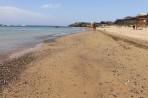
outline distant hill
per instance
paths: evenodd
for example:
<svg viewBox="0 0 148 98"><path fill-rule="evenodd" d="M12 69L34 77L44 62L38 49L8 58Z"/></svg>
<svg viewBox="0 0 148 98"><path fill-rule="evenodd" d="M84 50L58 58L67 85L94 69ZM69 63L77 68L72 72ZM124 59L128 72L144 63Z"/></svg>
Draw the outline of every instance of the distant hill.
<svg viewBox="0 0 148 98"><path fill-rule="evenodd" d="M72 24L68 25L70 26L75 27L87 27L91 24L87 22L77 22Z"/></svg>
<svg viewBox="0 0 148 98"><path fill-rule="evenodd" d="M90 22L78 22L74 23L69 25L69 26L74 27L90 27ZM105 25L103 24L108 25L113 25L114 23L115 22L107 21L102 21L99 23L100 22L96 22L96 25L98 26Z"/></svg>
<svg viewBox="0 0 148 98"><path fill-rule="evenodd" d="M0 26L5 26L7 25L0 24Z"/></svg>

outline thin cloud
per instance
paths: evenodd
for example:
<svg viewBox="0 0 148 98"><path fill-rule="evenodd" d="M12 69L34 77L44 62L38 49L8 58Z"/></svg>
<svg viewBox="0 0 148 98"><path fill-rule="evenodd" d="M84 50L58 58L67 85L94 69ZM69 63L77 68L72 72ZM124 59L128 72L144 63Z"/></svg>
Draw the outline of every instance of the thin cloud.
<svg viewBox="0 0 148 98"><path fill-rule="evenodd" d="M14 7L6 6L0 6L0 22L6 24L10 24L8 23L15 24L44 24L48 23L52 20L54 19L51 17L51 16L35 12L27 10Z"/></svg>
<svg viewBox="0 0 148 98"><path fill-rule="evenodd" d="M61 6L60 2L59 4L44 4L40 7L43 8L57 8L61 7Z"/></svg>

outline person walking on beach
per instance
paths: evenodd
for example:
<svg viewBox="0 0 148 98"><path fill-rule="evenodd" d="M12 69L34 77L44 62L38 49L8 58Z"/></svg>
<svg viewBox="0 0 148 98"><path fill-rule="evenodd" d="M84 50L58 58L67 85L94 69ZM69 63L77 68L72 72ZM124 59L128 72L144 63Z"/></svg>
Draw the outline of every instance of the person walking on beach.
<svg viewBox="0 0 148 98"><path fill-rule="evenodd" d="M134 31L136 28L136 26L134 24L133 27Z"/></svg>
<svg viewBox="0 0 148 98"><path fill-rule="evenodd" d="M91 22L91 26L95 32L96 29L96 23L95 22Z"/></svg>

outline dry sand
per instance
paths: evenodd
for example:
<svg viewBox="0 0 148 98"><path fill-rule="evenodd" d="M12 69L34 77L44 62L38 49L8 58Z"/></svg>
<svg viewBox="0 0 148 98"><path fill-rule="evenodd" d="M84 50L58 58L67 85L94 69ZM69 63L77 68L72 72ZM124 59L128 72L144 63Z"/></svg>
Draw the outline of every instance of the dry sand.
<svg viewBox="0 0 148 98"><path fill-rule="evenodd" d="M113 35L116 34L114 35L119 35L122 36L120 35L124 36L134 38L141 40L143 40L148 41L148 29L138 30L133 30L133 28L131 27L123 27L109 26L111 27L103 28L96 28L99 30L107 31L109 33Z"/></svg>
<svg viewBox="0 0 148 98"><path fill-rule="evenodd" d="M57 38L57 39L45 41L45 42L42 48L31 55L36 59L31 60L29 65L26 66L25 70L20 74L18 79L14 80L8 85L4 89L0 98L116 98L148 98L148 49L146 45L140 46L139 40L133 41L129 41L121 37L112 36L106 32L102 31L94 31L88 30L88 31L76 34L69 35Z"/></svg>

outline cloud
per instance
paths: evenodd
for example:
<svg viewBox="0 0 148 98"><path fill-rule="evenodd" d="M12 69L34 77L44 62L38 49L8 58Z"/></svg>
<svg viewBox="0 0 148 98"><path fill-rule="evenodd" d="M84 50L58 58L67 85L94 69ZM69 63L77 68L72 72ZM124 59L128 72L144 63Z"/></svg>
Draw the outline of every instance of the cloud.
<svg viewBox="0 0 148 98"><path fill-rule="evenodd" d="M60 2L59 4L44 4L40 7L43 8L57 8L61 7L61 6Z"/></svg>
<svg viewBox="0 0 148 98"><path fill-rule="evenodd" d="M49 21L50 23L53 19L53 17L51 17L51 16L39 13L27 10L14 7L6 6L0 6L0 23L7 24L49 24Z"/></svg>

